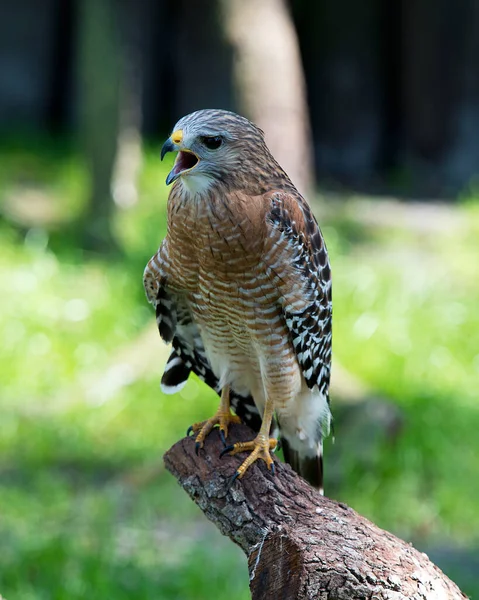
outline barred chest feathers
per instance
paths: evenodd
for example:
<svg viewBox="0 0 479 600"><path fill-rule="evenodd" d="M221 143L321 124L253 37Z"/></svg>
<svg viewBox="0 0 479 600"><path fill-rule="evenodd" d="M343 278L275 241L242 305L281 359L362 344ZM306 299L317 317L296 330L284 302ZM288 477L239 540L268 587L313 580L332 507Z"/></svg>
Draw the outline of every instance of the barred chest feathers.
<svg viewBox="0 0 479 600"><path fill-rule="evenodd" d="M172 266L170 277L184 279L185 272L196 273L197 277L205 276L215 280L219 278L226 282L246 281L260 262L264 244L265 227L264 222L266 208L262 197L251 198L248 204L238 195L228 197L217 188L214 194L191 195L178 186L170 196L168 221L168 253ZM183 292L195 292L198 282L192 285L192 280L189 276L184 282L186 287L177 290Z"/></svg>
<svg viewBox="0 0 479 600"><path fill-rule="evenodd" d="M214 198L186 199L180 194L170 197L170 217L168 239L170 266L168 278L177 293L185 293L200 329L207 355L213 370L220 380L220 385L232 384L238 391L253 392L256 399L264 397L261 373L265 371L264 363L274 361L288 378L295 391L300 389L300 373L293 358L290 339L284 324L279 298L279 291L270 278L263 262L266 230L265 223L266 205L262 196L248 199L248 206L240 195L229 197L216 193Z"/></svg>

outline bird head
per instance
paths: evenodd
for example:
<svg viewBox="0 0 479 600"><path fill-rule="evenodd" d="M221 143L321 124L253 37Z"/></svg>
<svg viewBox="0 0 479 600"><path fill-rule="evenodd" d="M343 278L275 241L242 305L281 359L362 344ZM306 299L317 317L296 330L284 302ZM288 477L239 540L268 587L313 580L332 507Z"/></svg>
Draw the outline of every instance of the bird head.
<svg viewBox="0 0 479 600"><path fill-rule="evenodd" d="M178 152L174 165L167 177L166 184L168 185L180 179L187 189L193 192L204 192L217 181L228 182L237 171L249 171L248 163L253 162L257 148L266 149L263 132L246 118L225 110L209 109L194 112L180 119L173 128L173 132L164 144L161 151L161 159L169 152Z"/></svg>

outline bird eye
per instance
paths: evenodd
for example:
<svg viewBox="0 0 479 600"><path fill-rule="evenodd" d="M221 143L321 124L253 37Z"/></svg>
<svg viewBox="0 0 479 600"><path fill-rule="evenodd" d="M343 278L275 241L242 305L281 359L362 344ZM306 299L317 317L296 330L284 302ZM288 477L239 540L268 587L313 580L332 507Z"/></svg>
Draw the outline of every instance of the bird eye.
<svg viewBox="0 0 479 600"><path fill-rule="evenodd" d="M201 140L204 146L209 149L212 150L218 149L221 145L223 140L222 140L221 136L203 136Z"/></svg>

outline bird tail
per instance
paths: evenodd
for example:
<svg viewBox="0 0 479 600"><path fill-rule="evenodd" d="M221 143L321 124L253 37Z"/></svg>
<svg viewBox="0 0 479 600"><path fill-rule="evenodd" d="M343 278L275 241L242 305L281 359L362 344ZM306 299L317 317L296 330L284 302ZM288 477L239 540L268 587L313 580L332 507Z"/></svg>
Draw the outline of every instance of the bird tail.
<svg viewBox="0 0 479 600"><path fill-rule="evenodd" d="M281 440L285 461L302 477L323 494L323 457L322 442L318 446L318 451L316 455L303 455L292 448L287 439L283 437Z"/></svg>
<svg viewBox="0 0 479 600"><path fill-rule="evenodd" d="M161 390L166 394L173 394L181 390L186 385L191 369L185 365L185 363L180 356L179 357L174 349L171 353L166 365L164 371L161 381Z"/></svg>

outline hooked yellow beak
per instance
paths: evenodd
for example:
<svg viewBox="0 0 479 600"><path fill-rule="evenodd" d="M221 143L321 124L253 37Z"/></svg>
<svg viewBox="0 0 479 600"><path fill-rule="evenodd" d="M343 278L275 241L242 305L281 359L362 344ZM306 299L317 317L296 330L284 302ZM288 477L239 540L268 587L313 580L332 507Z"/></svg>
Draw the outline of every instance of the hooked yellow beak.
<svg viewBox="0 0 479 600"><path fill-rule="evenodd" d="M162 148L161 153L161 160L163 160L165 154L169 152L176 151L175 145L177 145L181 143L183 139L183 130L177 130L171 134L171 136L167 139Z"/></svg>

